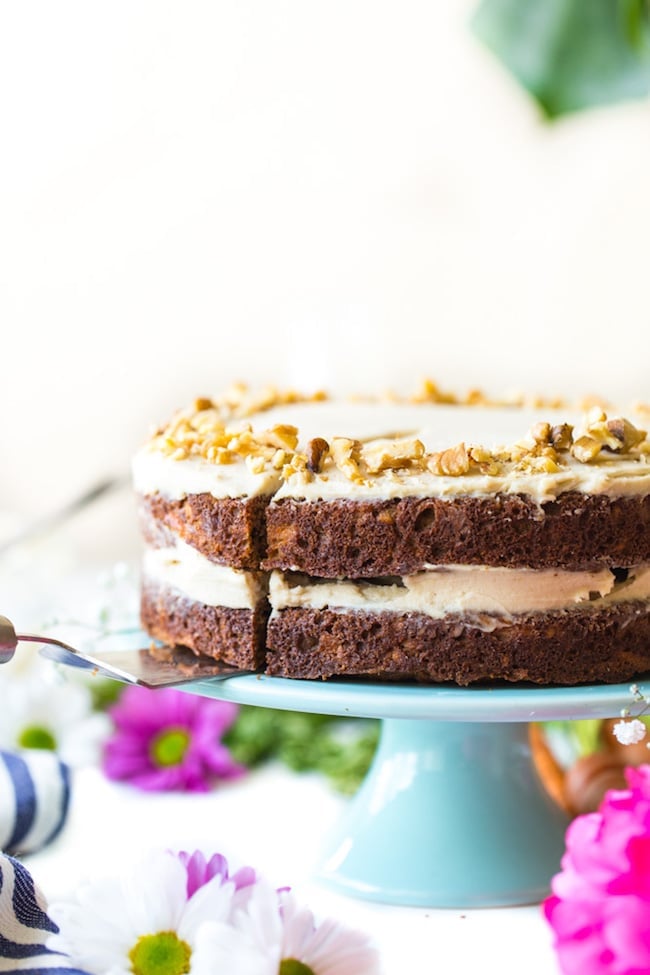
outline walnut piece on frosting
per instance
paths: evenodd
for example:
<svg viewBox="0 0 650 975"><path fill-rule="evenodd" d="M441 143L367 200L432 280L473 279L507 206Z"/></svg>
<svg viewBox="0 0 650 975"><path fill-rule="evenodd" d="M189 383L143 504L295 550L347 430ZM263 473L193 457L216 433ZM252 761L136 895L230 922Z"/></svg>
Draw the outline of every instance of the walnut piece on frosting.
<svg viewBox="0 0 650 975"><path fill-rule="evenodd" d="M571 453L574 458L582 463L588 463L596 458L602 449L602 444L592 437L588 435L584 435L575 440L571 448Z"/></svg>
<svg viewBox="0 0 650 975"><path fill-rule="evenodd" d="M330 449L328 442L323 438L317 437L308 442L306 450L306 465L308 470L313 473L319 473L323 462L325 458L329 453Z"/></svg>
<svg viewBox="0 0 650 975"><path fill-rule="evenodd" d="M442 391L436 383L428 378L423 380L420 388L409 400L415 404L424 403L433 403L456 404L459 402L458 397L454 394Z"/></svg>
<svg viewBox="0 0 650 975"><path fill-rule="evenodd" d="M360 459L361 443L356 440L340 437L333 437L330 443L330 451L332 459L337 468L350 480L355 481L363 481L359 463Z"/></svg>
<svg viewBox="0 0 650 975"><path fill-rule="evenodd" d="M440 452L430 454L427 458L427 469L434 474L452 476L460 476L469 472L470 468L470 457L464 443L461 443L453 447Z"/></svg>
<svg viewBox="0 0 650 975"><path fill-rule="evenodd" d="M368 472L374 474L389 470L403 469L411 467L413 463L422 459L425 452L424 444L416 438L387 441L373 441L364 445L361 451L361 458Z"/></svg>
<svg viewBox="0 0 650 975"><path fill-rule="evenodd" d="M641 446L647 439L647 431L636 428L628 419L620 417L608 419L606 414L597 406L589 414L585 434L576 440L571 448L571 452L576 459L584 463L588 463L596 459L603 450L619 454L627 454L632 452L643 453Z"/></svg>
<svg viewBox="0 0 650 975"><path fill-rule="evenodd" d="M256 435L257 439L263 444L277 448L292 451L296 448L298 441L298 429L293 425L281 424Z"/></svg>
<svg viewBox="0 0 650 975"><path fill-rule="evenodd" d="M552 426L550 434L550 444L558 451L565 451L569 450L573 441L573 426L567 423Z"/></svg>
<svg viewBox="0 0 650 975"><path fill-rule="evenodd" d="M282 390L275 386L270 385L254 392L244 383L235 383L221 396L214 401L214 405L225 415L237 418L246 418L258 413L266 411L278 406L308 402L319 402L328 399L327 394L322 390L309 394L304 394L292 389Z"/></svg>
<svg viewBox="0 0 650 975"><path fill-rule="evenodd" d="M559 472L561 468L558 462L559 459L555 450L551 445L540 449L533 450L529 453L522 456L516 465L516 470L533 474L550 474Z"/></svg>

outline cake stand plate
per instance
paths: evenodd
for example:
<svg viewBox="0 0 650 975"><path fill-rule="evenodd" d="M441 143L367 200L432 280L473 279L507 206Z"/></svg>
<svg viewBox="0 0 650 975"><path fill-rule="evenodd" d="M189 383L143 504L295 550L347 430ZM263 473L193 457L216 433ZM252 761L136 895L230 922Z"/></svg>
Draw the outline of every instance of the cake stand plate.
<svg viewBox="0 0 650 975"><path fill-rule="evenodd" d="M381 718L381 741L367 777L332 834L326 838L317 878L344 894L395 905L466 908L534 904L547 896L551 877L559 869L568 818L547 794L535 768L529 744L527 724L535 721L613 717L632 702L628 685L543 688L514 686L485 688L366 683L339 680L309 681L246 675L219 681L198 681L185 685L184 691L243 704L336 715Z"/></svg>

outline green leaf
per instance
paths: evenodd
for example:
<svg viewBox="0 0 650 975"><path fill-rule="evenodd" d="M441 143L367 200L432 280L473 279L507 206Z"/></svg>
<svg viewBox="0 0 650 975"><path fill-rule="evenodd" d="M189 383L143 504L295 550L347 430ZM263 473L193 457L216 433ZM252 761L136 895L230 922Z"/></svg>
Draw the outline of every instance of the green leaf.
<svg viewBox="0 0 650 975"><path fill-rule="evenodd" d="M647 96L650 92L650 16L647 0L482 0L472 20L473 31L532 95L549 118L589 108Z"/></svg>
<svg viewBox="0 0 650 975"><path fill-rule="evenodd" d="M271 759L281 761L294 771L302 772L315 771L325 775L335 789L346 794L352 794L361 783L370 765L378 743L379 721L267 709L251 706L241 706L236 720L223 739L235 760L251 768Z"/></svg>
<svg viewBox="0 0 650 975"><path fill-rule="evenodd" d="M93 709L99 711L105 711L118 701L125 687L125 685L113 679L107 679L99 677L94 677L88 680L88 686L91 693Z"/></svg>

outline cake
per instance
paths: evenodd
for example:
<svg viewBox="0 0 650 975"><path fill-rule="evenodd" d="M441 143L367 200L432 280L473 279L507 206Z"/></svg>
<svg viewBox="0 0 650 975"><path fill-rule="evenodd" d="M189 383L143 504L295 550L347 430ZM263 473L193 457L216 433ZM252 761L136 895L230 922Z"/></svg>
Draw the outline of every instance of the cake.
<svg viewBox="0 0 650 975"><path fill-rule="evenodd" d="M199 399L154 434L135 457L133 469L144 542L141 609L143 627L155 638L245 669L282 677L314 679L341 676L465 684L499 680L548 684L628 681L650 670L650 443L643 427L647 406L624 413L596 406L588 410L556 403L492 403L476 393L455 402L429 382L417 397L350 401L272 391L256 398L243 389L216 399Z"/></svg>

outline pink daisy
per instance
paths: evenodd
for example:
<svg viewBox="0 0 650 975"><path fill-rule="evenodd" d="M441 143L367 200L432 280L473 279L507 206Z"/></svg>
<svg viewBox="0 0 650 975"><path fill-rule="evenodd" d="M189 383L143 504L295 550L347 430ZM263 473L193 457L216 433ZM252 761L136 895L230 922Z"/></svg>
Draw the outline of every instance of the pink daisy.
<svg viewBox="0 0 650 975"><path fill-rule="evenodd" d="M266 882L258 881L251 889L250 897L243 910L235 910L231 930L225 933L223 924L217 924L203 931L202 951L212 959L215 971L254 972L258 975L380 975L380 965L377 950L365 935L330 919L318 923L310 909L299 906L289 892L273 890ZM233 958L242 959L242 968L232 967Z"/></svg>
<svg viewBox="0 0 650 975"><path fill-rule="evenodd" d="M234 874L230 875L227 859L221 854L213 854L208 861L201 851L197 850L190 854L185 851L180 851L177 855L187 872L187 895L189 899L195 892L215 877L220 877L222 884L228 881L234 884L235 892L248 889L256 882L257 878L255 870L249 866L242 867Z"/></svg>
<svg viewBox="0 0 650 975"><path fill-rule="evenodd" d="M232 779L244 773L246 769L234 761L220 738L236 718L239 709L233 704L188 694L172 689L151 690L136 686L126 688L117 704L108 711L116 728L104 748L103 767L108 779L128 781L142 789L154 791L165 790L207 791L216 780Z"/></svg>

